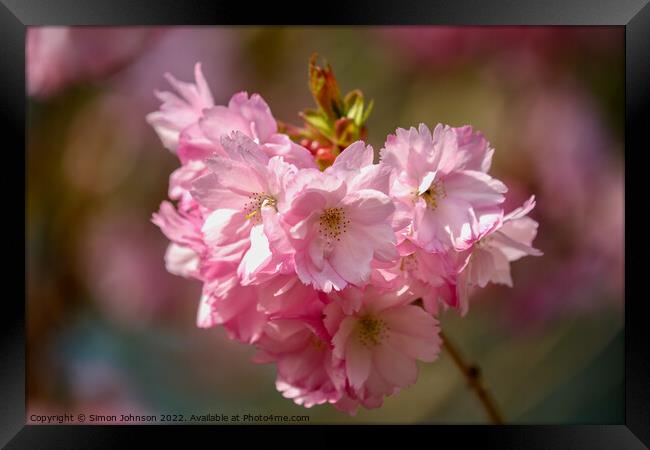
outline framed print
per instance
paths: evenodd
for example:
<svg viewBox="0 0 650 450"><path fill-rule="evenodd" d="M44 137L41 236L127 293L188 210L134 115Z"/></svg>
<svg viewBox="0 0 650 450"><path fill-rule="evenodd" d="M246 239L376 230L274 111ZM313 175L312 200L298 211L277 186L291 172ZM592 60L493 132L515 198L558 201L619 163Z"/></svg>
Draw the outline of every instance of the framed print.
<svg viewBox="0 0 650 450"><path fill-rule="evenodd" d="M1 370L4 408L1 442L9 448L111 448L138 433L182 441L185 432L213 437L227 429L247 433L249 426L285 425L318 434L322 425L364 425L362 432L393 429L375 425L419 425L410 429L497 448L648 448L650 351L641 278L634 273L647 245L635 214L644 210L643 160L650 89L650 6L642 0L584 5L576 1L524 2L367 2L320 8L318 14L220 2L3 1L1 9L3 117L9 160L5 180L8 249L24 235L24 267L7 258L9 282L25 273L24 304L11 294L5 300ZM10 215L24 207L24 225Z"/></svg>

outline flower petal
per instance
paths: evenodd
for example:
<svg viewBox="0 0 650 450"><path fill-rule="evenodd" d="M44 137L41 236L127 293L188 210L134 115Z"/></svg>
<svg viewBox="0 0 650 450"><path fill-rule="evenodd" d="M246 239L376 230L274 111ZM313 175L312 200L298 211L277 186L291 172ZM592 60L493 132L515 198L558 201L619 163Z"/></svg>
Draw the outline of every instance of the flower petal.
<svg viewBox="0 0 650 450"><path fill-rule="evenodd" d="M250 246L244 255L239 265L237 272L243 284L249 284L253 275L262 268L267 265L273 256L270 249L268 241L264 233L264 228L262 224L251 227L250 236Z"/></svg>
<svg viewBox="0 0 650 450"><path fill-rule="evenodd" d="M501 182L482 172L465 170L465 171L454 172L444 179L444 186L448 197L460 199L472 205L474 208L495 206L503 202L505 198L502 194L507 193L507 187Z"/></svg>
<svg viewBox="0 0 650 450"><path fill-rule="evenodd" d="M364 238L363 233L356 233L353 229L349 229L336 243L332 252L329 258L330 263L335 271L344 279L348 282L360 286L368 282L371 272L370 263L373 257L373 248L370 242Z"/></svg>
<svg viewBox="0 0 650 450"><path fill-rule="evenodd" d="M368 348L362 345L353 335L347 342L345 354L345 359L346 373L351 386L355 389L360 389L369 376L371 367L371 353Z"/></svg>
<svg viewBox="0 0 650 450"><path fill-rule="evenodd" d="M344 201L346 214L353 224L357 224L372 225L380 223L387 223L390 216L395 211L395 206L388 196L376 190L364 189L347 196Z"/></svg>
<svg viewBox="0 0 650 450"><path fill-rule="evenodd" d="M406 387L416 382L418 370L416 362L400 350L393 347L389 341L385 341L374 349L373 354L373 362L376 369L382 377L391 384L398 387Z"/></svg>

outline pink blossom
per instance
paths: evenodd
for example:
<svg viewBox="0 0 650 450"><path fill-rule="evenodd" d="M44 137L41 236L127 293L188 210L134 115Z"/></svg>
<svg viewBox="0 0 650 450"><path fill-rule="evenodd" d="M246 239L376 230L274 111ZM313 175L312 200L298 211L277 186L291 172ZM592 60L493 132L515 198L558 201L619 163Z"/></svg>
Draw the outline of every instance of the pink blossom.
<svg viewBox="0 0 650 450"><path fill-rule="evenodd" d="M376 264L371 276L371 285L384 290L397 290L407 285L412 292L422 299L425 310L435 315L438 313L440 301L448 306L456 306L457 302L456 291L456 279L462 267L461 261L455 252L441 253L433 253L425 251L401 235L402 241L398 245L399 258L393 264Z"/></svg>
<svg viewBox="0 0 650 450"><path fill-rule="evenodd" d="M178 210L169 202L165 201L161 205L159 211L152 216L152 222L157 225L172 243L168 247L165 256L166 267L169 272L178 275L191 278L199 278L199 256L205 249L201 234L202 214L198 208L188 208L184 210Z"/></svg>
<svg viewBox="0 0 650 450"><path fill-rule="evenodd" d="M506 285L512 287L512 281L510 273L510 262L515 261L526 255L542 256L542 252L531 246L537 232L538 223L526 215L535 207L534 195L525 202L523 206L514 210L508 214L492 229L485 233L463 257L465 258L464 267L459 270L461 274L457 283L458 289L457 293L459 306L462 315L467 313L469 289L475 287L484 288L489 282Z"/></svg>
<svg viewBox="0 0 650 450"><path fill-rule="evenodd" d="M277 366L277 375L276 388L287 398L291 398L294 402L307 408L324 403L335 403L340 399L345 381L345 376L341 362L333 359L330 338L317 315L310 320L282 319L269 322L264 329L264 333L256 345L259 350L254 360L259 363L275 362Z"/></svg>
<svg viewBox="0 0 650 450"><path fill-rule="evenodd" d="M333 165L324 172L306 169L299 172L296 176L289 195L291 199L288 210L283 212L283 219L295 249L294 263L297 274L301 280L325 292L343 289L348 283L361 286L370 281L372 260L391 261L396 258L395 235L390 223L394 207L392 202L385 192L387 177L372 164L373 150L358 141L342 152Z"/></svg>
<svg viewBox="0 0 650 450"><path fill-rule="evenodd" d="M542 252L532 247L532 242L537 233L538 223L526 215L535 207L534 195L521 207L513 211L504 217L503 224L477 241L468 266L469 271L473 274L470 278L470 282L483 288L489 282L505 284L512 287L512 281L509 268L509 263L527 255L541 256Z"/></svg>
<svg viewBox="0 0 650 450"><path fill-rule="evenodd" d="M294 274L276 275L270 279L258 285L258 308L263 311L271 318L279 318L314 317L321 313L325 299L321 293L313 289L311 286L303 284Z"/></svg>
<svg viewBox="0 0 650 450"><path fill-rule="evenodd" d="M413 293L404 288L396 292L381 293L369 286L365 291L361 292L355 288L351 288L342 293L343 299L330 303L325 309L325 325L333 337L334 357L344 362L346 375L351 394L366 407L377 407L381 405L384 397L416 382L418 371L416 360L431 362L435 360L439 354L441 342L437 320L420 308L410 304L417 298Z"/></svg>
<svg viewBox="0 0 650 450"><path fill-rule="evenodd" d="M194 181L192 195L208 212L202 230L205 242L213 249L213 255L225 258L233 258L240 261L238 272L244 284L249 284L259 271L268 267L273 257L264 230L264 218L275 213L280 205L285 202L285 187L297 171L296 167L283 161L282 157L276 156L269 158L259 145L241 132L236 132L230 137L225 137L221 140L224 156L217 156L207 159L208 173Z"/></svg>
<svg viewBox="0 0 650 450"><path fill-rule="evenodd" d="M213 154L224 155L221 138L230 135L233 131L237 131L254 140L268 156L283 156L285 160L299 167L317 167L309 150L292 142L286 135L277 133L277 124L267 104L259 94L254 94L249 97L246 92L241 92L234 95L226 106L219 105L205 110L199 120L189 126L182 132L180 140L179 156L183 162L193 159L201 159Z"/></svg>
<svg viewBox="0 0 650 450"><path fill-rule="evenodd" d="M190 192L193 182L202 177L204 182L212 180L211 172L206 165L207 158L238 159L237 149L223 147L222 138L227 138L235 130L241 135L237 139L242 143L245 137L267 143L257 151L257 156L268 161L270 156L278 154L303 166L315 167L315 163L307 150L291 142L287 136L276 133L277 125L267 105L258 94L250 97L245 93L239 93L232 97L228 106L215 106L210 89L201 71L201 66L198 62L195 66L195 83L180 82L167 73L166 78L178 93L157 92L159 99L163 102L159 110L148 115L147 119L159 135L164 145L172 151L177 151L183 165L171 175L169 197L179 201L177 213L169 204L153 219L162 229L165 222L173 221L176 232L167 224L163 230L175 244L169 247L166 256L167 268L174 273L190 276L196 272L197 260L201 251L205 251L207 260L226 262L243 259L240 270L245 282L268 261L268 245L260 227L252 229L249 225L261 217L255 217L253 222L220 207L216 210L205 206L207 200L200 189L197 196L204 204L200 205ZM177 230L182 227L184 236L191 232L194 240L203 243L198 250L179 241L180 236ZM241 227L241 233L232 235L226 238L224 234L219 235L220 226ZM274 160L268 170L273 174L276 168L284 164L279 160ZM257 244L252 251L245 252L252 242ZM208 238L203 241L206 231ZM222 178L227 178L222 171Z"/></svg>
<svg viewBox="0 0 650 450"><path fill-rule="evenodd" d="M196 205L196 201L191 194L192 184L198 178L208 173L205 162L200 160L193 160L175 170L170 176L169 183L169 189L168 194L170 199L177 200L183 209L190 209Z"/></svg>
<svg viewBox="0 0 650 450"><path fill-rule="evenodd" d="M201 63L196 63L194 71L195 84L179 81L168 73L164 75L170 85L176 90L177 94L168 91L156 92L156 95L162 103L159 110L147 115L147 121L154 129L160 138L164 146L175 153L179 144L180 133L190 126L196 124L203 115L203 111L214 106L213 96L201 70Z"/></svg>
<svg viewBox="0 0 650 450"><path fill-rule="evenodd" d="M398 264L390 269L399 276L402 285L408 285L411 291L415 293L423 300L423 308L434 315L438 313L440 304L452 307L457 307L459 302L458 296L457 281L458 276L467 262L467 257L454 252L442 253L431 253L423 250L409 240L405 240L398 246L401 257Z"/></svg>
<svg viewBox="0 0 650 450"><path fill-rule="evenodd" d="M220 138L238 130L262 146L262 150L270 156L279 155L300 167L317 167L308 150L294 143L285 135L277 133L277 124L266 102L257 93L250 96L245 92L236 93L230 100L227 106L215 105L211 91L202 73L200 62L195 67L195 83L180 82L168 73L165 77L179 95L169 92L156 92L157 96L162 102L160 109L148 115L147 120L152 125L167 148L177 153L183 163L193 160L201 160L214 155L224 155Z"/></svg>
<svg viewBox="0 0 650 450"><path fill-rule="evenodd" d="M202 295L197 316L197 325L202 328L208 328L221 324L226 330L231 338L246 343L255 343L260 337L264 326L267 320L267 316L257 308L257 291L255 287L240 285L236 277L232 275L227 275L217 278L213 278L210 282L205 284Z"/></svg>
<svg viewBox="0 0 650 450"><path fill-rule="evenodd" d="M221 143L221 137L230 135L234 131L239 131L261 145L264 152L269 156L283 156L285 160L300 167L317 167L308 150L294 143L285 135L277 132L277 124L267 104L259 94L254 94L249 97L246 92L239 92L232 97L227 106L215 105L211 91L201 71L201 63L196 63L194 72L195 82L191 83L179 81L170 74L165 74L166 79L178 94L165 91L155 93L162 103L158 111L147 114L147 120L156 131L165 147L176 153L184 164L194 160L202 160L215 154L225 156Z"/></svg>
<svg viewBox="0 0 650 450"><path fill-rule="evenodd" d="M353 415L359 407L376 408L389 396L417 381L417 361L435 361L441 346L437 316L440 308L456 308L466 313L469 291L490 282L510 283L509 262L538 251L531 247L538 224L526 216L534 206L534 198L505 217L502 206L506 186L487 175L494 151L486 139L470 126L455 128L438 125L432 134L425 125L388 136L380 164L373 164L374 150L360 140L347 147L325 171L318 170L310 153L279 132L270 108L258 94L237 93L226 106L215 105L198 65L195 69L196 85L168 78L179 94L161 93L162 108L148 117L167 147L177 152L181 165L170 177L169 196L177 205L165 201L152 219L171 241L166 256L167 271L201 280L203 287L197 318L198 327L224 326L230 338L257 347L255 361L277 365L276 388L286 397L305 407L328 403Z"/></svg>
<svg viewBox="0 0 650 450"><path fill-rule="evenodd" d="M417 245L428 251L465 250L477 239L479 234L493 225L498 219L506 188L504 184L484 173L489 168L492 152L479 136L474 140L468 128L455 129L438 124L433 133L422 123L418 129L398 129L395 134L388 137L384 148L381 152L382 164L392 169L391 196L399 204L398 209L408 211L412 219L411 225L405 232Z"/></svg>

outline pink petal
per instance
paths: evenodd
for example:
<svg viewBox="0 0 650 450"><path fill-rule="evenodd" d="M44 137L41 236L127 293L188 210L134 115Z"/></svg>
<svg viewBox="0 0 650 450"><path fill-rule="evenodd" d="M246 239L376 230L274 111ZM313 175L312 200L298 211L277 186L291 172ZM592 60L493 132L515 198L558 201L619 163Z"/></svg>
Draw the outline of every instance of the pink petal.
<svg viewBox="0 0 650 450"><path fill-rule="evenodd" d="M213 157L205 161L214 176L217 186L229 190L236 195L248 196L252 193L257 193L264 192L265 188L265 184L261 174L248 164L230 159L221 157Z"/></svg>
<svg viewBox="0 0 650 450"><path fill-rule="evenodd" d="M444 186L448 197L456 199L461 199L470 204L475 208L496 206L504 201L503 193L507 192L507 187L501 182L482 172L465 170L460 172L455 172L444 179Z"/></svg>
<svg viewBox="0 0 650 450"><path fill-rule="evenodd" d="M522 218L528 214L534 208L536 204L535 200L535 196L533 195L520 207L512 211L504 217L504 222L508 221Z"/></svg>
<svg viewBox="0 0 650 450"><path fill-rule="evenodd" d="M255 275L259 270L267 265L273 256L270 249L268 241L264 233L264 228L262 224L251 227L250 236L250 247L246 252L243 257L238 268L237 272L242 281L242 284L249 284L251 281L251 277Z"/></svg>
<svg viewBox="0 0 650 450"><path fill-rule="evenodd" d="M346 214L353 224L358 224L371 225L379 223L386 223L388 218L395 210L394 204L388 196L376 190L364 189L348 195L344 201Z"/></svg>
<svg viewBox="0 0 650 450"><path fill-rule="evenodd" d="M351 334L354 330L356 326L356 319L353 317L346 317L341 321L335 334L332 340L332 344L334 348L333 353L335 356L341 359L345 359L348 342L351 338ZM337 305L331 304L324 310L327 316L331 320L341 312Z"/></svg>
<svg viewBox="0 0 650 450"><path fill-rule="evenodd" d="M463 154L463 158L462 169L480 171L487 173L491 165L494 149L490 147L489 143L480 132L474 132L472 126L466 125L467 126L452 128L457 137L459 153Z"/></svg>
<svg viewBox="0 0 650 450"><path fill-rule="evenodd" d="M427 191L430 187L433 182L434 182L436 175L436 171L430 171L425 174L418 188L418 195L420 195Z"/></svg>
<svg viewBox="0 0 650 450"><path fill-rule="evenodd" d="M345 354L345 359L346 373L351 386L355 389L360 389L369 376L371 367L371 353L368 348L364 347L355 337L348 339Z"/></svg>
<svg viewBox="0 0 650 450"><path fill-rule="evenodd" d="M512 288L513 284L510 272L510 262L502 252L497 249L493 249L492 253L494 264L494 269L492 275L491 281L494 283L503 284Z"/></svg>
<svg viewBox="0 0 650 450"><path fill-rule="evenodd" d="M396 239L395 234L391 227L382 224L382 225L367 226L363 228L365 233L365 237L371 245L372 245L375 259L384 262L393 262L397 260L398 254L395 244L396 244Z"/></svg>
<svg viewBox="0 0 650 450"><path fill-rule="evenodd" d="M222 147L228 158L241 163L245 166L255 168L256 171L266 166L269 160L269 156L265 153L261 147L245 134L236 130L226 135L222 136L220 140Z"/></svg>
<svg viewBox="0 0 650 450"><path fill-rule="evenodd" d="M241 92L234 95L229 102L228 108L242 117L248 122L252 124L246 134L251 133L251 137L258 138L260 143L265 142L269 139L271 135L277 131L277 124L267 104L259 94L253 94L249 99L246 92Z"/></svg>
<svg viewBox="0 0 650 450"><path fill-rule="evenodd" d="M199 125L202 132L205 136L216 144L221 145L221 137L230 135L234 131L240 131L253 138L250 128L250 124L246 119L236 112L224 106L218 105L204 111L203 118L199 120Z"/></svg>
<svg viewBox="0 0 650 450"><path fill-rule="evenodd" d="M222 245L247 237L249 230L248 220L239 210L225 209L218 209L210 214L206 219L202 227L202 231L204 236L205 242L211 245Z"/></svg>
<svg viewBox="0 0 650 450"><path fill-rule="evenodd" d="M514 261L526 255L542 256L542 252L532 247L531 245L537 233L538 223L529 217L522 217L522 218L506 222L497 233L494 234L495 243L499 248L506 255L510 261Z"/></svg>
<svg viewBox="0 0 650 450"><path fill-rule="evenodd" d="M350 145L340 153L335 160L333 165L326 170L331 171L360 171L362 168L373 164L374 153L372 147L367 145L362 141L356 141Z"/></svg>
<svg viewBox="0 0 650 450"><path fill-rule="evenodd" d="M348 187L349 191L353 192L363 189L371 189L379 191L388 195L389 191L391 174L391 169L386 165L375 164L364 167L359 171L355 172L353 177L347 179Z"/></svg>
<svg viewBox="0 0 650 450"><path fill-rule="evenodd" d="M400 350L393 347L390 342L386 341L374 349L373 354L373 362L376 369L381 376L391 384L397 387L405 387L414 383L417 379L418 369L415 361Z"/></svg>
<svg viewBox="0 0 650 450"><path fill-rule="evenodd" d="M345 280L350 283L357 285L362 285L368 282L371 272L370 263L373 257L373 249L371 244L368 240L364 239L363 233L358 233L353 229L349 229L347 233L341 237L341 241L337 241L329 258L329 261L335 271Z"/></svg>
<svg viewBox="0 0 650 450"><path fill-rule="evenodd" d="M194 277L198 274L199 260L199 255L191 248L171 243L167 248L165 255L165 264L167 271L173 274L185 277Z"/></svg>
<svg viewBox="0 0 650 450"><path fill-rule="evenodd" d="M437 359L440 352L440 340L436 335L436 339L425 339L390 331L389 338L392 346L399 349L411 358L420 360L426 362L432 362Z"/></svg>
<svg viewBox="0 0 650 450"><path fill-rule="evenodd" d="M417 306L407 305L402 307L382 312L382 317L394 332L406 335L427 339L433 339L437 334L438 327L436 319Z"/></svg>
<svg viewBox="0 0 650 450"><path fill-rule="evenodd" d="M209 173L198 178L192 183L191 196L201 205L211 210L222 208L226 208L242 210L247 200L249 192L239 193L235 193L231 190L223 186L219 182L219 178L213 173Z"/></svg>
<svg viewBox="0 0 650 450"><path fill-rule="evenodd" d="M477 249L472 252L470 263L470 274L471 272L470 282L477 285L483 289L491 279L494 271L495 265L493 253L487 250Z"/></svg>
<svg viewBox="0 0 650 450"><path fill-rule="evenodd" d="M294 165L300 168L311 168L316 169L317 167L315 160L310 151L303 147L293 142L287 135L276 133L263 143L262 148L266 151L269 156L281 156L286 162Z"/></svg>

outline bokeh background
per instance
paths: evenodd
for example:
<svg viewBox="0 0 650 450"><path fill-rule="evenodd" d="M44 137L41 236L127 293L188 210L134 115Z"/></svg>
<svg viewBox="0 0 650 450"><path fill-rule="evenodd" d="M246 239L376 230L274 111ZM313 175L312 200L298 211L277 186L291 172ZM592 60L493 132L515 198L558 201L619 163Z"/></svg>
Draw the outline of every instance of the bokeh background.
<svg viewBox="0 0 650 450"><path fill-rule="evenodd" d="M419 383L386 400L384 407L349 417L326 405L306 410L281 397L274 388L274 368L249 362L254 349L228 340L222 329L200 330L195 325L200 285L165 272L163 257L167 241L149 219L166 195L169 174L177 167L176 157L164 149L143 117L158 107L153 91L168 88L162 74L168 71L181 80L191 81L194 63L200 60L217 102L223 104L237 91L260 92L280 121L299 123L297 111L313 105L307 87L307 61L313 51L329 60L344 91L359 88L376 103L369 122L369 141L377 151L394 129L423 123L471 124L483 132L496 149L492 173L509 186L507 211L535 193L538 205L531 215L541 224L535 243L546 255L526 258L513 264L514 289L492 286L477 294L467 318L450 311L440 318L446 334L456 342L467 359L479 364L487 384L509 423L622 423L624 418L623 335L623 207L624 35L622 27L199 27L173 28L30 28L28 35L27 255L28 417L33 413L140 414L309 414L311 423L486 423L486 415L445 353L433 364L422 364Z"/></svg>

